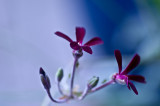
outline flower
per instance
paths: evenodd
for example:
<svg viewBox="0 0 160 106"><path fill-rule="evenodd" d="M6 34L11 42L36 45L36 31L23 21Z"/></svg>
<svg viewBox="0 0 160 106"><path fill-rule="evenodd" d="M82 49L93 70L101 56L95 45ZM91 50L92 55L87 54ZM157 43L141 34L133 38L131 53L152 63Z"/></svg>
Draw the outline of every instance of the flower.
<svg viewBox="0 0 160 106"><path fill-rule="evenodd" d="M84 36L85 36L85 31L86 33L85 28L81 27L76 27L76 41L74 41L69 37L61 32L57 31L56 33L55 31L55 34L65 39L70 42L70 47L75 50L83 50L88 53L91 54L92 54L92 48L91 50L90 46L101 44L104 42L98 37L95 37L88 41L87 43L83 44L82 44Z"/></svg>
<svg viewBox="0 0 160 106"><path fill-rule="evenodd" d="M137 96L138 94L138 92L136 88L132 82L130 81L135 81L141 83L146 83L145 78L143 76L139 75L128 75L129 72L131 72L131 70L135 68L140 62L140 56L137 54L134 55L134 56L128 65L124 70L123 72L122 69L122 58L121 54L119 50L116 50L114 51L115 55L118 65L119 69L119 73L115 73L117 74L113 75L113 79L116 80L114 81L120 84L125 85L125 83L130 91L130 88L132 88L132 89Z"/></svg>

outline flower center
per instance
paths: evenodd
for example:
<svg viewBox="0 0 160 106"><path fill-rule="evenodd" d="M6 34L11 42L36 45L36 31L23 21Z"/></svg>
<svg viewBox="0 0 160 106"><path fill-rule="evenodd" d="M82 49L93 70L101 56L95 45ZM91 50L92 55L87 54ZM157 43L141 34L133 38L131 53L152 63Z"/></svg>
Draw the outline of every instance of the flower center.
<svg viewBox="0 0 160 106"><path fill-rule="evenodd" d="M128 77L125 75L121 75L117 74L115 78L115 81L120 84L122 85L126 85Z"/></svg>
<svg viewBox="0 0 160 106"><path fill-rule="evenodd" d="M83 46L82 45L79 41L78 44L79 46Z"/></svg>

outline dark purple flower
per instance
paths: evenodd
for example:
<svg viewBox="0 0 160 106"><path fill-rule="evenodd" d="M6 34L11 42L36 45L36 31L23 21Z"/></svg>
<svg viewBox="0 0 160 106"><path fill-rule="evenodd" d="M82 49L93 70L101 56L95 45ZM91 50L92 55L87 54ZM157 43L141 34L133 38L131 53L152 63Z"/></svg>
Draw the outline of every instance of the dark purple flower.
<svg viewBox="0 0 160 106"><path fill-rule="evenodd" d="M119 50L115 50L115 55L118 65L119 69L119 73L115 73L117 74L113 75L113 78L117 83L125 85L125 83L130 91L130 88L133 90L136 95L138 95L138 92L136 88L132 82L130 81L135 81L141 83L146 83L145 78L143 76L137 75L128 75L129 72L131 72L131 70L135 68L140 62L140 56L137 54L134 55L134 56L128 65L124 70L123 72L122 69L122 58L121 54Z"/></svg>
<svg viewBox="0 0 160 106"><path fill-rule="evenodd" d="M95 37L88 41L87 43L83 44L81 43L83 43L83 39L85 35L85 32L86 34L85 28L81 27L76 27L76 41L74 41L69 37L61 32L57 31L56 33L55 31L55 34L65 39L70 42L70 47L75 50L83 50L91 54L92 54L92 48L91 50L90 46L101 44L104 42L98 37Z"/></svg>

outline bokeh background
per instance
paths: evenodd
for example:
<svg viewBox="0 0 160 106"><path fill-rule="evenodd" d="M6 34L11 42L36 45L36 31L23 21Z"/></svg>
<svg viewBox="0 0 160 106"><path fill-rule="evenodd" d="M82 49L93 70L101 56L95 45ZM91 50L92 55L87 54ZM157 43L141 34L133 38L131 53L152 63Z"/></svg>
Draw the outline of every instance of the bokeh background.
<svg viewBox="0 0 160 106"><path fill-rule="evenodd" d="M54 31L62 31L75 40L75 27L80 26L85 27L87 32L84 41L85 42L93 37L98 36L104 40L104 45L92 47L94 55L90 55L84 52L84 56L80 60L80 65L77 71L75 85L79 90L83 90L87 82L92 76L96 75L100 77L100 82L104 79L109 80L109 76L118 71L118 67L114 57L114 50L117 49L121 50L123 57L123 66L125 67L135 53L139 53L141 57L141 64L130 74L139 74L145 76L147 84L143 84L135 83L139 93L137 97L133 92L128 90L126 86L116 85L112 85L96 93L89 95L82 101L74 101L64 104L60 104L60 106L160 106L160 29L160 0L0 0L0 77L0 106L59 106L59 104L51 103L46 94L40 81L39 74L39 68L43 67L51 79L53 94L56 98L56 93L57 88L54 80L54 76L57 68L62 67L65 71L66 81L63 80L63 86L67 89L66 83L69 83L68 75L72 68L73 59L72 52L68 42L54 35Z"/></svg>

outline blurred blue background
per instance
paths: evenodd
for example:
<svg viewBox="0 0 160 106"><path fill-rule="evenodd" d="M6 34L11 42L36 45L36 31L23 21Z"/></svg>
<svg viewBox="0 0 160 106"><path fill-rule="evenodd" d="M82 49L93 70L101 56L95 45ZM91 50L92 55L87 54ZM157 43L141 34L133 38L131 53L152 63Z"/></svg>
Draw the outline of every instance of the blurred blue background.
<svg viewBox="0 0 160 106"><path fill-rule="evenodd" d="M147 84L143 84L135 83L139 93L137 97L133 92L128 90L126 86L117 85L113 85L86 97L84 101L76 102L78 101L72 101L66 104L61 104L61 106L118 106L159 106L160 104L160 57L160 0L83 0L16 0L0 0L0 70L1 74L0 81L0 106L45 106L46 104L55 105L54 103L50 103L41 84L39 76L39 67L43 67L51 79L53 91L57 88L54 79L54 75L58 67L62 67L66 70L65 73L66 76L71 71L73 58L71 49L68 42L54 35L54 31L61 31L68 35L73 39L75 39L75 26L81 26L86 28L86 35L83 42L85 42L93 37L98 36L104 40L104 45L92 47L93 49L93 55L90 55L84 52L84 56L80 59L80 65L77 74L76 84L80 83L81 87L80 89L83 89L88 79L94 75L100 76L101 81L106 77L109 81L109 76L113 73L119 71L114 56L114 50L117 49L121 50L123 57L123 64L124 69L135 53L139 53L141 57L141 64L130 74L139 74L145 76ZM81 80L82 77L84 81Z"/></svg>

